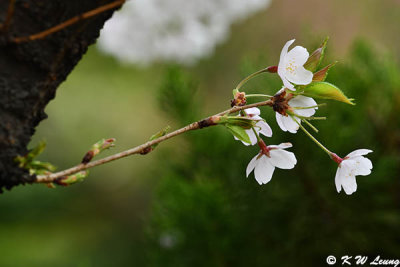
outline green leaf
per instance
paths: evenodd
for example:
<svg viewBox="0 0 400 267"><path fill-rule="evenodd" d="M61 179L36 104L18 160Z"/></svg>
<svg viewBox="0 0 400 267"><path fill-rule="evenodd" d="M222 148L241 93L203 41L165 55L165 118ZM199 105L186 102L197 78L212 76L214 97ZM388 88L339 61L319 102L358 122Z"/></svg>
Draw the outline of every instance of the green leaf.
<svg viewBox="0 0 400 267"><path fill-rule="evenodd" d="M320 47L315 50L309 57L307 61L304 65L304 68L312 72L314 72L318 67L324 56L326 46L329 39L329 37L326 37L322 44L321 43Z"/></svg>
<svg viewBox="0 0 400 267"><path fill-rule="evenodd" d="M227 117L226 118L226 122L222 122L222 124L234 125L237 126L241 127L245 129L249 129L255 125L256 121L252 119L247 117L233 116L229 116ZM224 120L219 120L222 121Z"/></svg>
<svg viewBox="0 0 400 267"><path fill-rule="evenodd" d="M302 95L315 98L328 99L330 99L343 102L348 104L355 105L352 101L355 99L350 99L346 97L342 91L337 87L334 85L327 82L314 82L304 87Z"/></svg>
<svg viewBox="0 0 400 267"><path fill-rule="evenodd" d="M228 124L226 124L227 129L237 138L242 141L250 144L251 142L249 137L245 130L242 127L234 125Z"/></svg>

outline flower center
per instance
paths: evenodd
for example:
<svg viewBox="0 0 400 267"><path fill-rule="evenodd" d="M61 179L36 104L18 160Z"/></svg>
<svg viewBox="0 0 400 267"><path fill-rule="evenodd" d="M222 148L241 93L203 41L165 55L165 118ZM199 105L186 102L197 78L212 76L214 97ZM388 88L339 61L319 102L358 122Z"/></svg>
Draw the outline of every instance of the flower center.
<svg viewBox="0 0 400 267"><path fill-rule="evenodd" d="M296 65L294 60L289 60L286 66L286 71L291 72L289 73L294 74L295 70L296 72L297 66L298 65Z"/></svg>

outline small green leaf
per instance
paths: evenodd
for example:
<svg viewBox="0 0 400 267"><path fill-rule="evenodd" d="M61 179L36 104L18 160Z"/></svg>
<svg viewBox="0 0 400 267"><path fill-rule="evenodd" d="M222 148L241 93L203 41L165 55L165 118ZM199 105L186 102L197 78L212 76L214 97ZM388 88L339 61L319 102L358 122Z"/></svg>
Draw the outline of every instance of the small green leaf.
<svg viewBox="0 0 400 267"><path fill-rule="evenodd" d="M30 175L34 175L46 174L54 171L56 168L55 166L48 162L42 162L34 159L43 152L46 146L46 145L45 141L41 141L39 144L24 156L16 156L14 159L15 162L19 163L19 167L25 169L29 171Z"/></svg>
<svg viewBox="0 0 400 267"><path fill-rule="evenodd" d="M307 61L304 65L304 68L312 72L314 72L318 67L324 56L325 49L328 41L330 37L326 37L322 44L321 43L320 47L315 50L309 57Z"/></svg>
<svg viewBox="0 0 400 267"><path fill-rule="evenodd" d="M168 133L169 129L170 131L170 126L166 126L166 127L150 137L149 141L151 141L163 136ZM158 143L151 146L152 150L153 149L157 147L158 145Z"/></svg>
<svg viewBox="0 0 400 267"><path fill-rule="evenodd" d="M170 126L166 126L166 127L155 134L151 136L149 140L151 141L163 136L170 130Z"/></svg>
<svg viewBox="0 0 400 267"><path fill-rule="evenodd" d="M250 144L251 142L249 137L245 130L242 127L234 125L228 124L226 124L227 129L237 138L242 141Z"/></svg>
<svg viewBox="0 0 400 267"><path fill-rule="evenodd" d="M41 141L40 141L38 145L29 152L25 157L27 162L31 162L35 157L41 154L44 150L46 146L46 142L43 140Z"/></svg>
<svg viewBox="0 0 400 267"><path fill-rule="evenodd" d="M89 175L89 171L88 170L84 170L65 177L61 177L56 180L55 183L59 185L66 186L68 186L76 183L81 182Z"/></svg>
<svg viewBox="0 0 400 267"><path fill-rule="evenodd" d="M35 160L33 160L29 165L31 173L38 174L43 174L48 172L52 172L56 170L56 167L52 164L48 162L43 162Z"/></svg>
<svg viewBox="0 0 400 267"><path fill-rule="evenodd" d="M92 150L94 151L99 150L98 153L102 152L104 150L114 146L116 144L114 144L116 140L115 138L109 138L107 139L103 139L94 144L91 149Z"/></svg>
<svg viewBox="0 0 400 267"><path fill-rule="evenodd" d="M27 162L25 157L21 156L17 156L14 158L14 162L18 163L18 164L20 168L24 168Z"/></svg>
<svg viewBox="0 0 400 267"><path fill-rule="evenodd" d="M334 85L327 82L313 82L305 87L303 90L302 95L315 98L328 99L330 99L343 102L348 104L355 105L352 101L355 99L350 99L346 97L342 91L337 87Z"/></svg>
<svg viewBox="0 0 400 267"><path fill-rule="evenodd" d="M328 74L329 69L333 67L337 62L336 60L335 62L334 62L330 64L318 71L314 73L312 82L321 82L325 81L326 78Z"/></svg>

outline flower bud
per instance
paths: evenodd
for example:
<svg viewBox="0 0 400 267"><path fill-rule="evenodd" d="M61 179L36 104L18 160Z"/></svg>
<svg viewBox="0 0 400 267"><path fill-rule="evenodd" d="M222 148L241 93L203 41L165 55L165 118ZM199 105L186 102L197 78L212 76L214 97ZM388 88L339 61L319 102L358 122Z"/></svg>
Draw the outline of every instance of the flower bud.
<svg viewBox="0 0 400 267"><path fill-rule="evenodd" d="M245 93L243 92L239 92L239 91L234 94L234 98L231 102L231 105L232 107L237 106L242 106L246 105L247 101L246 100Z"/></svg>
<svg viewBox="0 0 400 267"><path fill-rule="evenodd" d="M86 164L92 160L93 158L104 150L114 146L114 142L117 140L114 138L110 138L108 139L103 139L94 144L91 149L86 153L81 162L82 164Z"/></svg>
<svg viewBox="0 0 400 267"><path fill-rule="evenodd" d="M278 69L278 66L270 66L266 68L267 71L271 73L277 73Z"/></svg>
<svg viewBox="0 0 400 267"><path fill-rule="evenodd" d="M318 71L313 74L313 82L321 82L325 81L326 78L329 70L332 67L338 62L336 60L335 62L330 64Z"/></svg>
<svg viewBox="0 0 400 267"><path fill-rule="evenodd" d="M304 68L312 72L314 72L318 67L323 58L325 49L329 38L328 36L323 42L320 47L313 52L309 57L307 61L304 65Z"/></svg>

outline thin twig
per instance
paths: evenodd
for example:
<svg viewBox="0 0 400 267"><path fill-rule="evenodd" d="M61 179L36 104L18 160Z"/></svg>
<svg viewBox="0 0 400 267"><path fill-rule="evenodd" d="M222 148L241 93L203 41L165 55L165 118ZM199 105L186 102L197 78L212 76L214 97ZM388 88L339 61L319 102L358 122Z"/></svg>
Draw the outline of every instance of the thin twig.
<svg viewBox="0 0 400 267"><path fill-rule="evenodd" d="M106 11L114 8L119 7L126 1L124 0L118 0L113 2L99 7L79 15L67 20L62 23L48 29L44 31L28 36L21 37L17 37L12 40L12 42L17 43L32 41L36 40L41 39L49 35L61 30L74 24L82 20L87 19L94 16Z"/></svg>
<svg viewBox="0 0 400 267"><path fill-rule="evenodd" d="M202 122L208 120L214 116L212 116L200 121L192 123L186 126L175 131L153 140L147 142L133 148L127 150L107 157L96 161L90 162L86 164L79 164L73 167L59 172L46 175L37 175L35 183L50 183L56 180L57 178L70 175L78 172L84 170L107 163L115 160L135 154L138 154L143 151L147 148L181 134L189 131L194 130L200 129L207 126L211 126L212 124L204 126ZM214 115L215 116L222 116L226 114L234 113L244 109L261 106L272 106L272 100L269 100L244 106L237 106Z"/></svg>
<svg viewBox="0 0 400 267"><path fill-rule="evenodd" d="M15 0L9 0L9 4L7 13L6 18L3 24L1 24L0 29L1 32L5 32L7 31L14 13L15 7Z"/></svg>

